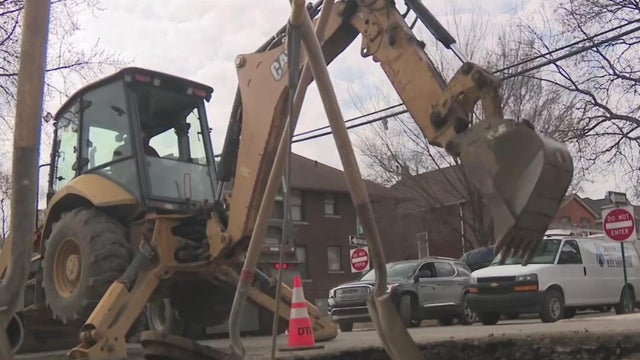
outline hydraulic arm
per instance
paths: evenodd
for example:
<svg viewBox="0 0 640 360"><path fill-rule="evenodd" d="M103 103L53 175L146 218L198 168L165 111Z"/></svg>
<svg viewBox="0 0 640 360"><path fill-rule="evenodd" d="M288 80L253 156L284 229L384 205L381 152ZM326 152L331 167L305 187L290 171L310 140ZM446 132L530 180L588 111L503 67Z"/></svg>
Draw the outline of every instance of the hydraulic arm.
<svg viewBox="0 0 640 360"><path fill-rule="evenodd" d="M358 35L362 35L361 55L379 63L415 121L431 144L445 148L451 155L460 156L463 169L485 197L493 215L494 234L498 249L528 253L539 243L572 179L573 165L567 149L561 144L536 134L528 125L503 118L498 78L471 62L465 62L447 84L424 50L424 44L418 40L392 2L384 0L336 1L329 16L322 46L325 61L330 64ZM286 44L274 38L272 49L238 56L236 63L238 69L239 89L233 114L239 114L240 120L232 118L224 150L236 150L223 153L221 162L228 169L235 169L234 190L230 203L229 224L225 232L231 246L246 242L253 229L258 209L287 115ZM470 127L470 115L479 100L486 119ZM410 1L414 8L427 10L418 1Z"/></svg>

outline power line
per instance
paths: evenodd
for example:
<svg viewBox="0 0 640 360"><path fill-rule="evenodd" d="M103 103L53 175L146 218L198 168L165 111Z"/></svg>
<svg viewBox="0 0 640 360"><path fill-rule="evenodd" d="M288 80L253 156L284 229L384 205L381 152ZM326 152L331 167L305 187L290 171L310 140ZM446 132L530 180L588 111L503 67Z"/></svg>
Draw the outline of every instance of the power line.
<svg viewBox="0 0 640 360"><path fill-rule="evenodd" d="M525 64L533 61L541 59L558 52L569 48L587 41L591 41L596 38L621 29L632 24L640 22L640 19L636 19L625 23L621 25L617 26L593 35L573 42L539 55L521 61L496 70L494 73L499 73Z"/></svg>
<svg viewBox="0 0 640 360"><path fill-rule="evenodd" d="M558 62L565 59L579 54L623 37L624 36L640 31L640 26L638 26L618 34L579 48L562 55L559 57L550 59L538 64L501 77L501 80L507 80ZM640 21L640 18L627 23L585 38L572 43L536 56L494 71L494 75L507 70L536 60L583 42L592 41L597 37ZM328 125L293 135L292 143L296 143L321 137L331 134L331 131L305 137L301 139L294 139L297 137L330 128ZM393 113L375 118L358 124L347 126L348 130L403 114L408 113L407 108ZM349 123L372 115L404 105L400 103L346 120L345 123Z"/></svg>
<svg viewBox="0 0 640 360"><path fill-rule="evenodd" d="M385 115L356 124L347 126L346 129L351 129L370 124L379 121L384 120L389 118L407 113L409 111L406 109L405 109L389 114ZM330 130L319 134L313 135L300 139L293 139L291 143L295 143L313 139L331 134L333 132ZM348 119L345 123L349 121ZM328 127L323 127L326 128Z"/></svg>
<svg viewBox="0 0 640 360"><path fill-rule="evenodd" d="M368 113L345 120L345 123L352 122L356 120L380 113L386 111L405 105L403 103L399 103L399 104L394 105ZM322 127L302 132L294 135L295 136L300 136L304 135L321 130L327 129L331 126L327 125Z"/></svg>

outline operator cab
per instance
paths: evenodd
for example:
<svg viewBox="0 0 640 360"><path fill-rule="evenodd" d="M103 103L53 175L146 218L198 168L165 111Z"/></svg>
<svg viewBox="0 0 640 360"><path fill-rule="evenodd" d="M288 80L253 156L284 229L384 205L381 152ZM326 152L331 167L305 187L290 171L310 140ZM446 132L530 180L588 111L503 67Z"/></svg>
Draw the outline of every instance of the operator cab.
<svg viewBox="0 0 640 360"><path fill-rule="evenodd" d="M84 174L95 174L106 177L126 189L147 207L162 210L176 211L187 210L205 201L212 202L214 191L214 158L204 103L210 100L213 89L205 85L166 74L139 68L125 68L114 74L82 89L72 96L61 108L55 117L54 143L51 156L51 169L49 183L49 198L73 179Z"/></svg>

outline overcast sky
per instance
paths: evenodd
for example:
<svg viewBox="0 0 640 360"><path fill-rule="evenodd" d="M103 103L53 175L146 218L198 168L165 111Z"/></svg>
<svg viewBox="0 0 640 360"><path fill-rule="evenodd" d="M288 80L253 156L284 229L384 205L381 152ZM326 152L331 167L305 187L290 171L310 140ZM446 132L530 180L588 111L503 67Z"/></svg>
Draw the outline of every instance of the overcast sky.
<svg viewBox="0 0 640 360"><path fill-rule="evenodd" d="M90 46L99 40L102 47L108 50L117 50L130 65L148 68L192 79L211 86L215 89L212 101L208 104L209 120L214 130L214 148L218 153L221 148L237 82L234 59L239 54L252 52L286 22L290 10L289 1L281 0L258 1L254 0L108 0L102 5L103 10L83 15L80 22L82 29L74 36L78 43ZM377 63L359 57L360 41L358 37L350 48L331 64L329 68L345 119L359 114L352 105L351 92L366 94L374 83L388 83ZM512 16L522 16L538 6L543 1L501 0L471 1L450 0L424 0L424 4L445 24L453 3L456 7L458 16L463 16L479 8L486 13L491 27ZM331 136L294 145L295 152L335 167L342 168ZM327 123L316 88L312 85L308 92L296 133L323 126ZM611 185L600 183L588 187L582 196L601 197Z"/></svg>

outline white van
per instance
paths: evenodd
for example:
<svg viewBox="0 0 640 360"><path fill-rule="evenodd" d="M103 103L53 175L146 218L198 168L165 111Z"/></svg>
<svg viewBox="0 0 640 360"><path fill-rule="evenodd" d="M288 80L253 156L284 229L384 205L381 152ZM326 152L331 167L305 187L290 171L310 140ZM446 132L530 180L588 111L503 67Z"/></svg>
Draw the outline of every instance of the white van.
<svg viewBox="0 0 640 360"><path fill-rule="evenodd" d="M499 264L500 256L496 256L491 265L473 272L467 298L468 305L478 316L478 320L486 325L496 324L502 315L514 317L520 314L538 313L542 322L553 322L574 316L577 309L613 306L618 314L633 312L640 287L640 258L636 245L637 241L624 243L628 287L624 288L624 273L622 265L621 244L607 239L602 235L580 236L546 235L529 264L523 267L521 258L515 257L508 258L503 266Z"/></svg>

